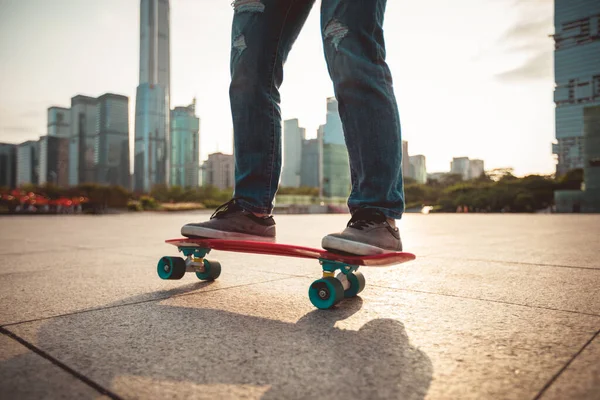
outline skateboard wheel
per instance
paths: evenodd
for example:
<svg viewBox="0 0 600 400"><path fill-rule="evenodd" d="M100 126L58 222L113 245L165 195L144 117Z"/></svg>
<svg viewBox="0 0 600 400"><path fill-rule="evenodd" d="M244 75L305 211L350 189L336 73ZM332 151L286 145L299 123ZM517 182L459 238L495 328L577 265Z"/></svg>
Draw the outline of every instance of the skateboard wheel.
<svg viewBox="0 0 600 400"><path fill-rule="evenodd" d="M201 280L205 281L217 279L221 273L221 263L214 261L209 261L205 259L204 262L205 272L196 272L196 276Z"/></svg>
<svg viewBox="0 0 600 400"><path fill-rule="evenodd" d="M158 274L161 279L170 280L177 280L182 278L185 274L186 270L186 266L185 262L182 258L178 257L170 257L166 256L161 258L157 266L157 270Z"/></svg>
<svg viewBox="0 0 600 400"><path fill-rule="evenodd" d="M332 277L328 277L314 281L309 288L309 299L314 306L320 309L329 309L344 299L344 289L340 281Z"/></svg>
<svg viewBox="0 0 600 400"><path fill-rule="evenodd" d="M357 296L361 292L363 291L366 285L366 281L364 275L360 272L356 271L343 276L339 276L345 274L338 274L338 279L343 279L343 278L347 279L348 283L349 283L350 287L344 291L344 297L349 298Z"/></svg>

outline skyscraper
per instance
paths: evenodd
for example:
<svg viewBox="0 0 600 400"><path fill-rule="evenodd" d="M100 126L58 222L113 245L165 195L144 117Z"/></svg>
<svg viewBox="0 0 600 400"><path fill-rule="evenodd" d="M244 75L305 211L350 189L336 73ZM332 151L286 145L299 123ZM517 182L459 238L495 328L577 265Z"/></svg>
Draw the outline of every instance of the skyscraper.
<svg viewBox="0 0 600 400"><path fill-rule="evenodd" d="M199 183L199 138L200 120L195 114L195 106L196 102L194 98L193 103L186 107L176 107L171 113L171 153L170 157L171 163L170 184L174 186L189 187L198 187Z"/></svg>
<svg viewBox="0 0 600 400"><path fill-rule="evenodd" d="M4 187L13 188L16 186L16 152L17 146L14 144L0 143L0 187Z"/></svg>
<svg viewBox="0 0 600 400"><path fill-rule="evenodd" d="M555 86L554 99L556 106L555 114L556 132L556 142L552 147L553 154L557 155L556 173L561 175L572 169L583 168L584 154L584 108L600 105L600 2L596 0L555 0L555 32L554 36L555 44L554 60L555 72Z"/></svg>
<svg viewBox="0 0 600 400"><path fill-rule="evenodd" d="M203 166L203 185L208 186L214 186L220 189L224 189L233 188L234 184L234 156L229 154L217 153L209 155Z"/></svg>
<svg viewBox="0 0 600 400"><path fill-rule="evenodd" d="M454 157L450 165L450 173L455 174L461 175L463 180L469 180L469 157Z"/></svg>
<svg viewBox="0 0 600 400"><path fill-rule="evenodd" d="M305 138L305 128L300 128L298 119L284 120L284 129L283 138L284 145L283 164L281 180L281 186L286 187L293 187L298 188L300 185L303 142Z"/></svg>
<svg viewBox="0 0 600 400"><path fill-rule="evenodd" d="M342 125L338 110L338 101L334 98L327 98L327 112L326 123L323 127L322 148L322 161L323 195L326 197L347 197L350 193L351 185L349 157L344 138L344 134Z"/></svg>
<svg viewBox="0 0 600 400"><path fill-rule="evenodd" d="M69 167L69 186L75 186L82 183L94 182L96 180L95 163L95 154L97 130L97 99L92 97L77 95L71 99L71 121L68 169Z"/></svg>
<svg viewBox="0 0 600 400"><path fill-rule="evenodd" d="M302 146L302 157L300 173L300 186L305 187L319 187L320 177L320 155L321 151L319 138L316 139L304 140Z"/></svg>
<svg viewBox="0 0 600 400"><path fill-rule="evenodd" d="M108 93L98 97L97 112L98 122L97 127L95 163L96 175L96 181L101 184L118 185L130 190L130 178L129 174L130 168L129 141L129 100L127 96Z"/></svg>
<svg viewBox="0 0 600 400"><path fill-rule="evenodd" d="M68 186L68 177L69 137L64 137L48 135L40 137L39 143L39 184L44 184L49 183L63 187Z"/></svg>
<svg viewBox="0 0 600 400"><path fill-rule="evenodd" d="M139 84L136 95L135 132L134 180L134 190L147 192L156 184L168 184L169 154L170 72L170 9L169 0L141 0L140 7L140 57Z"/></svg>
<svg viewBox="0 0 600 400"><path fill-rule="evenodd" d="M27 141L18 145L16 154L17 158L16 165L16 186L21 186L25 184L38 184L38 168L39 146L39 141Z"/></svg>
<svg viewBox="0 0 600 400"><path fill-rule="evenodd" d="M48 108L47 113L47 131L49 136L53 136L67 138L71 135L70 120L71 122L71 114L70 109L66 108L53 106Z"/></svg>
<svg viewBox="0 0 600 400"><path fill-rule="evenodd" d="M426 157L422 155L409 156L410 168L411 172L409 176L414 179L417 183L424 184L427 182Z"/></svg>

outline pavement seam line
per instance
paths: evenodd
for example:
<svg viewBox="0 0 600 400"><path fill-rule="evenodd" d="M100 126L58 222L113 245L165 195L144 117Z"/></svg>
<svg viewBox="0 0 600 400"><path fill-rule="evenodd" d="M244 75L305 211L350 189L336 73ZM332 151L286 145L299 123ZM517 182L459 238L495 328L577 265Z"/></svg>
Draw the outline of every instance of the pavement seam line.
<svg viewBox="0 0 600 400"><path fill-rule="evenodd" d="M595 333L571 359L543 386L539 393L535 396L533 400L539 400L550 387L560 376L587 347L600 335L600 330Z"/></svg>
<svg viewBox="0 0 600 400"><path fill-rule="evenodd" d="M14 333L0 326L0 332L21 344L36 354L50 362L50 363L63 370L77 379L81 381L100 393L100 394L105 395L113 399L121 400L122 398L84 375L78 372L52 356L28 342Z"/></svg>
<svg viewBox="0 0 600 400"><path fill-rule="evenodd" d="M555 311L595 317L600 317L600 314L589 313L569 310L565 310L547 307L535 306L509 302L498 300L489 299L448 294L439 293L412 289L395 288L377 285L375 284L368 285L372 287L377 287L383 289L398 291L404 291L418 293L437 295L441 296L472 300L497 303L528 308L539 309L551 311Z"/></svg>
<svg viewBox="0 0 600 400"><path fill-rule="evenodd" d="M136 305L157 301L160 301L172 298L216 292L216 291L236 288L284 280L298 278L295 276L286 276L286 277L251 283L231 286L223 288L219 288L197 292L177 294L170 296L137 301L137 302L118 304L112 306L108 306L84 310L77 311L29 320L16 322L0 325L0 329L7 327L36 322L43 321L55 318L65 317L87 313L89 312L102 311L120 307Z"/></svg>

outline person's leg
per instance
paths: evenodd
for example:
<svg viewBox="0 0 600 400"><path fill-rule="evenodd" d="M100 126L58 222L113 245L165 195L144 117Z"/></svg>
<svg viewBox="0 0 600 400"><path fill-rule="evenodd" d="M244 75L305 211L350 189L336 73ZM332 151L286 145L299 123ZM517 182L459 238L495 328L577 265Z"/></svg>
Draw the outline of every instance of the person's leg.
<svg viewBox="0 0 600 400"><path fill-rule="evenodd" d="M237 0L233 2L234 14L232 27L230 68L231 72L230 99L234 133L235 182L233 199L218 209L208 222L186 224L180 232L186 236L265 240L275 238L275 224L272 217L257 217L256 214L270 214L280 176L281 164L281 120L279 88L283 79L283 65L313 5L315 0Z"/></svg>
<svg viewBox="0 0 600 400"><path fill-rule="evenodd" d="M323 42L328 68L334 87L349 155L352 183L348 205L353 216L345 232L325 236L322 246L334 250L365 254L402 249L399 233L395 227L395 219L400 219L404 211L404 197L402 167L402 142L398 109L394 93L391 74L385 59L386 52L382 27L387 0L323 0L321 14Z"/></svg>

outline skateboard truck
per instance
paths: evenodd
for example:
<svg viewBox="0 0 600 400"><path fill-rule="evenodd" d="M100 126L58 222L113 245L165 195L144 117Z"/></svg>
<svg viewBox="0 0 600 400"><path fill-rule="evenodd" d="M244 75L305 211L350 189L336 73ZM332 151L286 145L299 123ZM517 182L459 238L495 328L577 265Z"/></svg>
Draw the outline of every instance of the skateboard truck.
<svg viewBox="0 0 600 400"><path fill-rule="evenodd" d="M343 262L324 259L319 259L323 271L322 278L313 282L309 289L309 297L312 304L321 309L327 309L332 307L345 298L355 297L359 293L365 288L366 281L362 273L357 271L359 267L358 265L351 265ZM335 277L335 273L339 268L340 272Z"/></svg>

